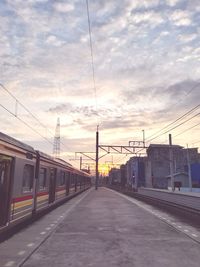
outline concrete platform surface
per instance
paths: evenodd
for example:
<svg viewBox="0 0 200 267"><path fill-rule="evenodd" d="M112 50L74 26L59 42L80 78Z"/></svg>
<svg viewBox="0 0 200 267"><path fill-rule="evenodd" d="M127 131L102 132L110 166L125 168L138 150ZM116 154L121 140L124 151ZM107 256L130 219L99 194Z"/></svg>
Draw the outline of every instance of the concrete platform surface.
<svg viewBox="0 0 200 267"><path fill-rule="evenodd" d="M71 204L72 206L69 211L70 202L60 208L63 216L55 229L51 231L37 246L32 235L32 242L35 247L29 255L23 259L20 264L15 261L14 254L7 258L7 262L0 266L18 266L33 267L37 266L48 267L64 266L79 267L79 266L106 267L118 266L123 267L145 267L149 266L156 267L189 267L199 267L200 259L200 233L199 228L195 229L181 225L181 222L174 222L150 206L139 201L105 188L99 188L96 192L94 189L84 193ZM12 245L13 253L17 252L13 248L18 245L10 240L5 248L5 244L0 245L0 262L2 257L6 257L6 253L1 254L2 249L6 250ZM45 217L41 223L41 230L45 224ZM48 224L52 224L50 219L52 215L49 214ZM21 237L23 241L23 232L21 232ZM35 223L39 226L41 221ZM30 230L33 236L34 231Z"/></svg>

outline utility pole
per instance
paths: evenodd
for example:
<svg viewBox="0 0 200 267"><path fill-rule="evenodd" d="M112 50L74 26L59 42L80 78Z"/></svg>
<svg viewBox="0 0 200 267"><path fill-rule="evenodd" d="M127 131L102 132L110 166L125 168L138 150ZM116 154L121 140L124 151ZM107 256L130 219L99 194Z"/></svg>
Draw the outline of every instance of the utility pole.
<svg viewBox="0 0 200 267"><path fill-rule="evenodd" d="M172 141L172 137L170 133L169 136L169 155L170 165L170 169L171 185L172 191L176 190L175 189L174 184L174 177L173 162L173 154Z"/></svg>
<svg viewBox="0 0 200 267"><path fill-rule="evenodd" d="M82 168L82 155L80 158L80 171Z"/></svg>
<svg viewBox="0 0 200 267"><path fill-rule="evenodd" d="M187 143L187 158L188 172L189 185L189 189L191 193L192 191L192 181L191 172L190 159L188 145Z"/></svg>
<svg viewBox="0 0 200 267"><path fill-rule="evenodd" d="M143 142L145 148L145 130L142 130L143 134Z"/></svg>
<svg viewBox="0 0 200 267"><path fill-rule="evenodd" d="M99 152L99 136L98 127L100 126L97 126L96 137L96 176L95 187L96 191L98 189L99 177L98 167L99 159L99 154L98 156Z"/></svg>

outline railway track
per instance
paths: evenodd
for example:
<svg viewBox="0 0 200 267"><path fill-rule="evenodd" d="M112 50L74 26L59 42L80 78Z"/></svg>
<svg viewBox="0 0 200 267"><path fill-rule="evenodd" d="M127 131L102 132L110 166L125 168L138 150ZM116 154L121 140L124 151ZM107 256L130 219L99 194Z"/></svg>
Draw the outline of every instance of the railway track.
<svg viewBox="0 0 200 267"><path fill-rule="evenodd" d="M199 226L200 224L200 210L186 206L187 205L179 204L174 202L161 199L157 197L149 196L144 195L140 193L131 191L129 190L123 190L119 188L115 187L108 187L110 188L117 191L121 193L129 196L142 201L153 206L171 213L182 218L184 220L191 223Z"/></svg>

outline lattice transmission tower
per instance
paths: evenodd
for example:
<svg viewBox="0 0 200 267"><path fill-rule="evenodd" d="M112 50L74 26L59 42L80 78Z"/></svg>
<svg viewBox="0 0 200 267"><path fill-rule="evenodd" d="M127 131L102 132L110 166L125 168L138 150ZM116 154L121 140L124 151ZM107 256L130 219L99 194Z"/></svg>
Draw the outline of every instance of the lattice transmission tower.
<svg viewBox="0 0 200 267"><path fill-rule="evenodd" d="M56 158L60 158L60 118L57 118L57 123L55 131L54 141L53 146L53 157Z"/></svg>

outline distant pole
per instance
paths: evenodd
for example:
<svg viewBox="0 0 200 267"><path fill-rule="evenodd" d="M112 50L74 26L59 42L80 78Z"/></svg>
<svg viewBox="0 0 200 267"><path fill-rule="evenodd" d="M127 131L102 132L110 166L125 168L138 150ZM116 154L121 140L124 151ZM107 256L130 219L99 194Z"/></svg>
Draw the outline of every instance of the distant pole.
<svg viewBox="0 0 200 267"><path fill-rule="evenodd" d="M189 189L192 193L192 181L191 172L190 159L188 145L187 143L187 158L188 172L189 185Z"/></svg>
<svg viewBox="0 0 200 267"><path fill-rule="evenodd" d="M80 171L82 168L82 155L80 158Z"/></svg>
<svg viewBox="0 0 200 267"><path fill-rule="evenodd" d="M99 136L98 127L100 126L97 126L96 139L96 176L95 187L96 191L98 189L99 175L98 168L99 154L98 156L99 152L98 150L99 146Z"/></svg>
<svg viewBox="0 0 200 267"><path fill-rule="evenodd" d="M145 130L142 130L143 134L143 145L145 148Z"/></svg>
<svg viewBox="0 0 200 267"><path fill-rule="evenodd" d="M170 133L169 136L169 147L170 145L169 149L170 165L170 169L171 185L172 191L173 191L175 190L174 185L174 175L173 171L174 173L173 166L173 154L172 141L172 137Z"/></svg>

